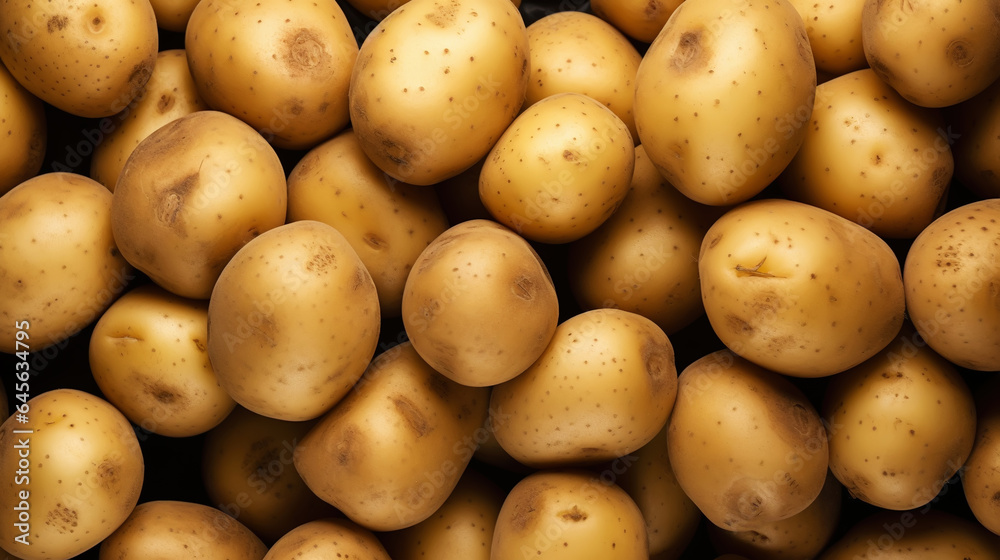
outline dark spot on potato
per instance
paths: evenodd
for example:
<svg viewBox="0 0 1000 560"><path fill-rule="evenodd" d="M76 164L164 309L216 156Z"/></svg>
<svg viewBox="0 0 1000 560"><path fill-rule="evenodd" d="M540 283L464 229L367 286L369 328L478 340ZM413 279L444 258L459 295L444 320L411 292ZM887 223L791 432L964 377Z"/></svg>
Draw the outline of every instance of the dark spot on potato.
<svg viewBox="0 0 1000 560"><path fill-rule="evenodd" d="M337 259L332 247L324 245L318 248L316 252L309 258L305 265L306 270L315 274L323 274L327 273L329 268L336 266Z"/></svg>
<svg viewBox="0 0 1000 560"><path fill-rule="evenodd" d="M135 98L140 91L145 87L152 73L156 58L155 55L134 66L128 78L128 90L130 93L130 98Z"/></svg>
<svg viewBox="0 0 1000 560"><path fill-rule="evenodd" d="M360 429L353 425L349 425L343 429L335 445L336 459L338 465L345 467L360 462L362 456L364 436Z"/></svg>
<svg viewBox="0 0 1000 560"><path fill-rule="evenodd" d="M957 39L950 42L946 48L946 55L951 64L958 67L965 67L971 65L975 59L975 54L967 41L961 39Z"/></svg>
<svg viewBox="0 0 1000 560"><path fill-rule="evenodd" d="M656 19L660 11L661 6L658 0L650 0L647 4L644 9L644 14L647 19L652 20Z"/></svg>
<svg viewBox="0 0 1000 560"><path fill-rule="evenodd" d="M574 505L571 509L560 512L559 515L564 521L577 522L585 521L588 517L587 513L579 509L578 505Z"/></svg>
<svg viewBox="0 0 1000 560"><path fill-rule="evenodd" d="M740 479L733 483L723 496L723 502L728 513L725 523L731 526L758 518L766 509L765 497L754 489L755 481L744 479Z"/></svg>
<svg viewBox="0 0 1000 560"><path fill-rule="evenodd" d="M111 459L104 459L97 468L97 479L100 486L105 489L110 490L115 490L120 481L121 475L121 466L119 462Z"/></svg>
<svg viewBox="0 0 1000 560"><path fill-rule="evenodd" d="M78 515L77 511L60 502L56 504L54 509L50 510L47 514L45 524L55 528L60 534L71 533L78 524Z"/></svg>
<svg viewBox="0 0 1000 560"><path fill-rule="evenodd" d="M68 25L69 21L67 17L63 15L55 15L50 18L47 23L47 30L50 34L63 29Z"/></svg>
<svg viewBox="0 0 1000 560"><path fill-rule="evenodd" d="M509 523L510 528L519 533L524 533L537 528L539 513L543 509L546 495L554 486L546 481L534 481L511 492L509 496L514 498L512 501L513 505Z"/></svg>
<svg viewBox="0 0 1000 560"><path fill-rule="evenodd" d="M425 385L431 392L443 401L447 401L451 391L451 387L447 378L440 375L429 375Z"/></svg>
<svg viewBox="0 0 1000 560"><path fill-rule="evenodd" d="M521 274L513 281L511 288L511 293L518 298L529 302L533 300L535 296L536 290L535 284L531 278L525 274Z"/></svg>
<svg viewBox="0 0 1000 560"><path fill-rule="evenodd" d="M453 1L437 4L435 5L435 9L425 15L425 18L434 25L441 28L445 28L451 25L455 22L459 7L459 2L452 0Z"/></svg>
<svg viewBox="0 0 1000 560"><path fill-rule="evenodd" d="M707 246L710 249L714 248L720 242L723 237L724 234L720 233L719 233L710 240Z"/></svg>
<svg viewBox="0 0 1000 560"><path fill-rule="evenodd" d="M265 468L272 458L277 458L277 453L276 449L278 446L274 440L266 437L256 440L251 443L247 452L244 456L241 465L242 470L247 473L255 472L261 468Z"/></svg>
<svg viewBox="0 0 1000 560"><path fill-rule="evenodd" d="M283 60L290 76L294 78L325 73L332 63L332 57L327 51L322 35L312 30L304 28L300 28L287 32L282 42Z"/></svg>
<svg viewBox="0 0 1000 560"><path fill-rule="evenodd" d="M277 325L272 315L268 314L255 314L255 318L259 316L259 320L255 320L250 326L252 335L260 341L265 343L272 348L277 347Z"/></svg>
<svg viewBox="0 0 1000 560"><path fill-rule="evenodd" d="M162 383L156 382L147 383L145 387L145 392L159 402L165 405L174 404L183 397L170 387Z"/></svg>
<svg viewBox="0 0 1000 560"><path fill-rule="evenodd" d="M996 504L1000 504L1000 491L996 491L993 495L992 494L991 501Z"/></svg>
<svg viewBox="0 0 1000 560"><path fill-rule="evenodd" d="M572 162L578 161L580 159L579 154L573 151L567 149L563 151L562 156L564 160Z"/></svg>
<svg viewBox="0 0 1000 560"><path fill-rule="evenodd" d="M159 203L157 207L157 219L161 222L176 230L181 237L186 235L182 222L177 221L183 209L186 197L199 185L200 175L197 171L184 177L178 182L170 187L161 191Z"/></svg>
<svg viewBox="0 0 1000 560"><path fill-rule="evenodd" d="M164 93L166 94L162 94L156 105L156 109L158 113L162 114L167 112L174 106L175 100L174 96L168 93Z"/></svg>
<svg viewBox="0 0 1000 560"><path fill-rule="evenodd" d="M304 110L302 99L294 98L288 102L288 110L292 115L297 116L301 115Z"/></svg>
<svg viewBox="0 0 1000 560"><path fill-rule="evenodd" d="M726 315L726 324L731 331L740 334L752 334L755 330L753 326L747 321L740 317L733 314Z"/></svg>
<svg viewBox="0 0 1000 560"><path fill-rule="evenodd" d="M708 58L708 54L705 50L702 41L703 35L701 30L684 32L680 37L671 54L670 63L676 70L683 70L696 69L706 65Z"/></svg>
<svg viewBox="0 0 1000 560"><path fill-rule="evenodd" d="M362 265L357 268L352 276L351 287L352 291L356 291L367 285L372 283L370 274L368 272Z"/></svg>
<svg viewBox="0 0 1000 560"><path fill-rule="evenodd" d="M814 65L814 61L812 49L805 28L800 27L797 31L796 44L799 57L810 65Z"/></svg>
<svg viewBox="0 0 1000 560"><path fill-rule="evenodd" d="M383 250L389 247L389 243L375 233L368 233L362 239L371 247L377 250Z"/></svg>
<svg viewBox="0 0 1000 560"><path fill-rule="evenodd" d="M657 343L652 340L647 340L641 350L641 354L646 372L650 382L650 386L654 394L658 394L666 390L676 389L677 375L673 349L669 343Z"/></svg>
<svg viewBox="0 0 1000 560"><path fill-rule="evenodd" d="M433 428L418 407L410 400L404 396L400 395L393 398L393 404L396 410L402 417L410 429L412 429L418 438L423 436L430 432Z"/></svg>

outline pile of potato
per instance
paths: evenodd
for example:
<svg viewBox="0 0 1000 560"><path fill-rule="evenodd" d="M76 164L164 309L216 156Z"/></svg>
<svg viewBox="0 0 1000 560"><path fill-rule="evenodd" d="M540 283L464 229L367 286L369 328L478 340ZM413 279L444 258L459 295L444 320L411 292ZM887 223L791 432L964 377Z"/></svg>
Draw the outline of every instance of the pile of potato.
<svg viewBox="0 0 1000 560"><path fill-rule="evenodd" d="M494 0L92 0L0 0L0 384L0 548L11 558L463 559L1000 559L1000 319L1000 0L842 0L594 0L590 3Z"/></svg>

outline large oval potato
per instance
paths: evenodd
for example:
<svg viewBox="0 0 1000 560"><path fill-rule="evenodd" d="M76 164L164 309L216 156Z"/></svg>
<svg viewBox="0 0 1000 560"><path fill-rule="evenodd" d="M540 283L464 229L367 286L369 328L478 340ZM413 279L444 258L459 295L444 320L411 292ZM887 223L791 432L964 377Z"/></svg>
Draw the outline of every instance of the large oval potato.
<svg viewBox="0 0 1000 560"><path fill-rule="evenodd" d="M799 14L787 0L766 0L736 5L730 0L687 0L679 6L645 54L637 74L634 112L639 138L651 160L671 184L687 196L704 204L727 205L745 201L759 193L785 168L800 147L813 106L816 83L816 69L805 27Z"/></svg>
<svg viewBox="0 0 1000 560"><path fill-rule="evenodd" d="M350 83L349 99L351 121L362 147L375 164L397 180L419 185L430 185L461 173L486 155L523 106L529 71L528 41L524 23L514 4L505 0L455 0L444 4L435 0L410 0L383 19L362 44Z"/></svg>
<svg viewBox="0 0 1000 560"><path fill-rule="evenodd" d="M6 505L0 511L0 547L25 560L71 559L99 544L123 524L136 506L144 480L144 462L138 439L129 422L114 406L99 397L74 389L55 389L37 395L19 409L29 420L22 423L14 416L9 417L0 427L0 502ZM14 432L23 429L27 434Z"/></svg>
<svg viewBox="0 0 1000 560"><path fill-rule="evenodd" d="M799 377L820 377L837 373L858 364L881 350L896 336L902 324L904 308L903 282L898 259L884 240L855 223L820 208L783 199L766 199L743 204L724 214L709 230L702 244L699 263L702 296L709 321L722 342L735 353L773 371Z"/></svg>
<svg viewBox="0 0 1000 560"><path fill-rule="evenodd" d="M208 354L220 383L239 404L263 416L292 421L305 421L322 415L347 394L363 374L376 349L381 321L374 281L349 243L334 227L315 221L300 221L279 226L253 239L239 250L220 275L208 305Z"/></svg>
<svg viewBox="0 0 1000 560"><path fill-rule="evenodd" d="M159 46L155 14L148 0L55 0L39 4L30 0L5 0L0 15L0 60L23 87L39 98L65 112L82 117L95 118L110 116L123 110L141 91L151 74Z"/></svg>
<svg viewBox="0 0 1000 560"><path fill-rule="evenodd" d="M0 154L3 154L3 165L0 165L0 196L19 184L29 179L40 171L45 155L47 138L46 119L43 103L19 84L4 66L0 63Z"/></svg>
<svg viewBox="0 0 1000 560"><path fill-rule="evenodd" d="M84 176L60 172L39 175L20 184L0 198L0 338L0 352L14 352L16 323L26 320L30 325L30 348L34 352L64 341L97 319L135 277L133 268L120 253L112 232L112 195L100 184Z"/></svg>

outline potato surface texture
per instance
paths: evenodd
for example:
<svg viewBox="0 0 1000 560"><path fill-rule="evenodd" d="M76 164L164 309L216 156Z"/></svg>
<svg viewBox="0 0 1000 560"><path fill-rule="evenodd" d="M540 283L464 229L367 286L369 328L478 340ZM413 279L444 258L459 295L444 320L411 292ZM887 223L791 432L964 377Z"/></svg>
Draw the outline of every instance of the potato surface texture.
<svg viewBox="0 0 1000 560"><path fill-rule="evenodd" d="M22 182L34 176L40 171L46 151L47 132L45 115L43 103L39 99L22 87L0 63L0 154L4 154L4 165L0 167L0 196Z"/></svg>

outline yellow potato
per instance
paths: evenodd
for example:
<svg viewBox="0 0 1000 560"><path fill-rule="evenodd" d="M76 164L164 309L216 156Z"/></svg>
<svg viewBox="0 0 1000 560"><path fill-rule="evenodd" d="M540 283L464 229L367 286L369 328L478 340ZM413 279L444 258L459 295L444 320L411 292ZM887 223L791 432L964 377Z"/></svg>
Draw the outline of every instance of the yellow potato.
<svg viewBox="0 0 1000 560"><path fill-rule="evenodd" d="M185 52L181 49L174 49L159 52L151 76L142 91L129 106L115 116L112 122L115 128L95 144L89 175L113 192L122 169L126 161L139 143L157 129L182 116L209 108L199 96L189 71Z"/></svg>
<svg viewBox="0 0 1000 560"><path fill-rule="evenodd" d="M362 45L351 79L349 96L351 121L362 147L375 164L397 180L418 185L430 185L459 174L484 157L517 114L523 104L529 71L528 43L524 23L516 7L509 2L497 0L456 0L447 4L432 0L411 0L381 20Z"/></svg>
<svg viewBox="0 0 1000 560"><path fill-rule="evenodd" d="M594 14L610 23L631 38L644 43L651 43L664 26L671 15L684 0L592 0L590 4Z"/></svg>
<svg viewBox="0 0 1000 560"><path fill-rule="evenodd" d="M108 402L94 395L73 389L55 389L40 394L19 406L19 412L27 416L29 421L21 423L12 415L0 427L0 500L5 506L0 512L0 547L26 560L69 559L91 549L119 528L136 506L143 483L144 463L138 440L128 420ZM17 429L29 433L13 433Z"/></svg>
<svg viewBox="0 0 1000 560"><path fill-rule="evenodd" d="M98 320L91 334L88 354L91 371L103 395L132 421L146 431L172 437L187 437L203 433L220 423L233 409L235 402L220 385L214 373L207 351L207 302L180 298L153 284L146 284L123 295Z"/></svg>
<svg viewBox="0 0 1000 560"><path fill-rule="evenodd" d="M20 84L40 99L67 113L88 118L106 117L121 111L139 94L149 78L155 62L159 43L154 12L148 0L55 0L39 4L30 0L5 0L0 16L0 60Z"/></svg>
<svg viewBox="0 0 1000 560"><path fill-rule="evenodd" d="M290 531L271 547L263 560L324 560L336 558L367 560L392 560L374 534L370 531L347 520L339 519L325 519L314 521L301 525Z"/></svg>
<svg viewBox="0 0 1000 560"><path fill-rule="evenodd" d="M37 174L41 168L45 154L47 137L46 120L43 103L20 85L1 63L0 65L0 153L3 157L0 167L0 196L19 184Z"/></svg>
<svg viewBox="0 0 1000 560"><path fill-rule="evenodd" d="M311 150L303 156L288 177L288 221L315 220L329 224L345 235L372 276L378 292L381 314L386 317L399 317L405 282L414 262L420 254L434 239L448 228L448 223L434 190L402 183L388 176L374 165L362 151L353 130L348 130Z"/></svg>
<svg viewBox="0 0 1000 560"><path fill-rule="evenodd" d="M703 241L699 263L702 296L709 321L722 342L735 353L773 371L799 377L820 377L834 374L858 364L881 350L896 336L902 324L904 308L903 282L898 259L883 239L852 222L819 208L783 199L768 199L745 203L727 212L710 228Z"/></svg>
<svg viewBox="0 0 1000 560"><path fill-rule="evenodd" d="M20 184L0 198L0 351L10 353L15 350L15 323L26 320L30 326L30 351L37 352L50 345L62 343L98 318L135 277L134 270L120 253L112 233L111 221L112 195L100 184L84 176L69 173L57 172L39 175Z"/></svg>
<svg viewBox="0 0 1000 560"><path fill-rule="evenodd" d="M814 0L789 0L803 19L817 70L834 77L867 67L862 41L862 10L866 0L840 0L836 2L818 2Z"/></svg>
<svg viewBox="0 0 1000 560"><path fill-rule="evenodd" d="M976 523L945 511L927 507L907 512L882 511L874 513L854 523L843 536L819 556L817 560L940 560L945 558L987 560L1000 560L1000 537L993 535Z"/></svg>
<svg viewBox="0 0 1000 560"><path fill-rule="evenodd" d="M496 219L527 239L548 243L565 243L579 239L593 231L609 218L627 194L635 163L633 140L625 124L609 109L594 99L579 93L557 93L530 106L510 125L490 152L480 174L479 191L483 204Z"/></svg>
<svg viewBox="0 0 1000 560"><path fill-rule="evenodd" d="M679 6L645 54L637 74L634 112L639 138L651 160L669 182L688 197L705 204L728 205L748 200L763 190L785 168L801 145L813 107L816 82L816 69L805 27L796 9L786 0L766 0L737 4L729 0L687 0Z"/></svg>

